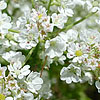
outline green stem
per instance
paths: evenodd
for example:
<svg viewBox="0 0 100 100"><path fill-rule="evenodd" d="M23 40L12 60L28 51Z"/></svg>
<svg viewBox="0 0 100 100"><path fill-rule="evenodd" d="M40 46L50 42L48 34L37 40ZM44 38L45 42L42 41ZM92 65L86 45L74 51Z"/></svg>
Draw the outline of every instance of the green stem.
<svg viewBox="0 0 100 100"><path fill-rule="evenodd" d="M13 29L10 29L8 31L10 32L19 33L21 32Z"/></svg>
<svg viewBox="0 0 100 100"><path fill-rule="evenodd" d="M50 8L52 0L49 0L48 9L47 14L51 13L50 12Z"/></svg>
<svg viewBox="0 0 100 100"><path fill-rule="evenodd" d="M31 56L34 50L34 46L29 52L27 56L26 55L26 60L24 62L22 66L24 66L27 62Z"/></svg>
<svg viewBox="0 0 100 100"><path fill-rule="evenodd" d="M96 13L98 11L90 13L89 14L78 21L75 22L62 29L55 32L54 33L58 34L58 33L69 30L70 29L74 26L82 22L90 17Z"/></svg>
<svg viewBox="0 0 100 100"><path fill-rule="evenodd" d="M34 0L31 0L32 6L32 8L35 8Z"/></svg>

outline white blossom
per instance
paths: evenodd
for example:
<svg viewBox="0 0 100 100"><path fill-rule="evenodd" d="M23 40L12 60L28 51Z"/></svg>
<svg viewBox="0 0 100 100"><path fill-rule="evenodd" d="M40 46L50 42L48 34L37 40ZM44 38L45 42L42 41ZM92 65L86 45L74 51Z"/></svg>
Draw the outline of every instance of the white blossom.
<svg viewBox="0 0 100 100"><path fill-rule="evenodd" d="M100 34L97 30L87 29L89 30L85 29L81 31L80 35L80 39L89 44L93 44L97 42L100 42L99 36L100 38Z"/></svg>
<svg viewBox="0 0 100 100"><path fill-rule="evenodd" d="M22 79L23 77L28 75L30 72L29 68L31 67L29 65L25 65L23 68L22 65L20 61L18 61L16 62L12 65L13 64L8 65L8 70L9 70L11 75L12 75L16 78Z"/></svg>
<svg viewBox="0 0 100 100"><path fill-rule="evenodd" d="M86 45L85 45L82 43L79 44L79 43L74 44L76 43L70 43L68 47L68 50L67 57L71 59L72 58L73 58L72 62L76 62L83 63L81 62L85 60L84 59L88 57L88 55L86 49L87 48Z"/></svg>
<svg viewBox="0 0 100 100"><path fill-rule="evenodd" d="M25 56L21 54L23 53L19 52L9 51L11 52L7 52L2 55L2 56L4 59L12 64L16 62L16 61L20 61L22 64L25 60Z"/></svg>
<svg viewBox="0 0 100 100"><path fill-rule="evenodd" d="M23 93L22 95L24 96L24 100L34 100L34 95L31 93Z"/></svg>
<svg viewBox="0 0 100 100"><path fill-rule="evenodd" d="M0 66L0 78L4 78L5 76L5 71L8 69L5 67L1 67L1 63Z"/></svg>
<svg viewBox="0 0 100 100"><path fill-rule="evenodd" d="M7 6L6 2L2 0L1 2L0 0L0 10L2 10L6 8Z"/></svg>
<svg viewBox="0 0 100 100"><path fill-rule="evenodd" d="M62 41L62 38L58 36L50 40L47 40L45 44L46 51L46 55L50 56L50 58L53 58L57 56L58 57L60 57L66 49L66 43L63 39Z"/></svg>
<svg viewBox="0 0 100 100"><path fill-rule="evenodd" d="M65 33L66 32L62 32L58 35L60 35L63 40L64 38L64 41L69 42L67 43L72 42L73 42L77 40L78 38L78 32L75 30L71 29L69 30Z"/></svg>
<svg viewBox="0 0 100 100"><path fill-rule="evenodd" d="M36 92L41 89L43 82L42 78L40 78L40 74L37 72L31 72L28 76L25 82L27 85L28 90L34 93L38 93Z"/></svg>
<svg viewBox="0 0 100 100"><path fill-rule="evenodd" d="M58 14L58 15L55 13L53 13L52 16L51 15L53 25L61 29L64 27L64 23L68 22L67 21L67 18L62 14Z"/></svg>
<svg viewBox="0 0 100 100"><path fill-rule="evenodd" d="M67 19L67 15L69 17L72 17L74 13L72 9L67 8L63 9L64 8L59 8L58 10L62 15L63 13L63 17L64 15Z"/></svg>
<svg viewBox="0 0 100 100"><path fill-rule="evenodd" d="M69 83L76 82L74 83L80 82L81 70L80 68L75 66L76 65L71 64L67 67L63 67L60 73L61 77L61 80L66 81L66 83L71 84Z"/></svg>
<svg viewBox="0 0 100 100"><path fill-rule="evenodd" d="M94 83L100 94L100 73L99 75L100 69L100 24L100 0L34 0L34 2L31 0L0 0L0 100L36 100L49 99L54 95L51 93L55 91L51 90L52 85L56 85L58 81L59 77L55 73L55 69L58 74L59 69L62 67L60 74L60 79L68 84L75 83L79 83L77 82L83 83L87 82L88 84L93 85ZM55 77L49 77L49 75L54 74ZM53 68L53 72L51 66L56 66Z"/></svg>
<svg viewBox="0 0 100 100"><path fill-rule="evenodd" d="M0 11L0 34L1 32L3 36L5 34L8 32L8 28L9 30L12 26L10 22L11 22L11 18L5 13L2 14Z"/></svg>
<svg viewBox="0 0 100 100"><path fill-rule="evenodd" d="M100 81L96 81L95 83L96 89L97 87L99 94L100 92Z"/></svg>

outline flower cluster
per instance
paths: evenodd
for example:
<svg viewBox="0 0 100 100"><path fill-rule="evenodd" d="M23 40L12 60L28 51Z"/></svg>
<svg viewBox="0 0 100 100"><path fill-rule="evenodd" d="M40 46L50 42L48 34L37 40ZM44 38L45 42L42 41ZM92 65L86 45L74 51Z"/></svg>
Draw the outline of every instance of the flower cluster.
<svg viewBox="0 0 100 100"><path fill-rule="evenodd" d="M11 51L6 53L2 56L10 63L10 65L1 67L0 65L0 92L3 97L4 98L6 98L1 100L11 100L15 99L13 100L22 99L27 100L28 97L30 99L28 100L32 100L34 99L34 95L32 94L38 94L38 91L41 89L43 82L42 78L40 78L40 73L36 72L30 71L30 66L28 65L22 65L23 61L25 60L25 56L20 53L22 52L16 52L18 53ZM6 76L6 72L9 73ZM7 71L8 69L8 72Z"/></svg>
<svg viewBox="0 0 100 100"><path fill-rule="evenodd" d="M48 72L43 69L50 69L51 64L60 65L63 67L60 73L60 79L64 81L68 84L73 82L77 83L78 82L82 83L87 82L91 85L95 82L95 86L100 94L100 73L99 75L100 67L100 30L98 26L100 25L100 20L98 17L100 14L100 1L98 0L41 0L32 0L32 8L30 2L23 0L20 2L16 0L11 0L8 6L6 1L2 0L0 3L0 64L0 100L37 100L48 99L52 96L51 83L52 83L49 79ZM77 5L82 9L86 10L89 14L82 18L83 13L81 11L79 17L76 16L77 12L75 10ZM88 20L88 18L96 14L94 22ZM41 64L37 65L38 64L33 64L36 57L37 57ZM95 29L91 28L95 21ZM40 69L36 70L36 67L43 67ZM14 7L15 11L12 11ZM22 2L26 2L25 4ZM84 21L87 20L87 22Z"/></svg>
<svg viewBox="0 0 100 100"><path fill-rule="evenodd" d="M100 62L100 39L99 41L100 33L98 31L94 30L89 30L84 29L83 31L82 29L80 33L76 32L76 34L77 35L74 35L75 33L72 35L73 39L72 38L68 43L66 56L70 59L70 65L67 67L63 67L60 74L61 76L61 80L66 80L66 83L77 82L82 82L80 83L88 81L90 85L91 84L93 83L93 78L95 78L99 79ZM95 73L95 76L93 76L93 73ZM76 40L75 38L74 40L75 37L76 36ZM68 34L67 35L68 37ZM96 74L97 73L99 74Z"/></svg>

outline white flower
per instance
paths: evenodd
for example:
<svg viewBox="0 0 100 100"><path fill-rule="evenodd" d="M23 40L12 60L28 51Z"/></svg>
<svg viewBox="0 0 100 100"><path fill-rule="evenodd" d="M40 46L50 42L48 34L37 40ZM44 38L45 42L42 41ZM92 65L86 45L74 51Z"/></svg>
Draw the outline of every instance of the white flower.
<svg viewBox="0 0 100 100"><path fill-rule="evenodd" d="M34 100L34 95L31 93L23 93L22 96L23 94L24 100Z"/></svg>
<svg viewBox="0 0 100 100"><path fill-rule="evenodd" d="M100 34L97 30L87 29L89 30L85 29L81 31L80 35L80 39L85 42L89 44L93 44L99 42L100 42Z"/></svg>
<svg viewBox="0 0 100 100"><path fill-rule="evenodd" d="M99 10L100 10L100 5L98 1L96 0L97 1L93 0L89 0L91 1L87 0L86 3L88 10L92 10L90 11L95 12Z"/></svg>
<svg viewBox="0 0 100 100"><path fill-rule="evenodd" d="M51 17L52 18L52 22L54 25L55 26L61 29L64 27L64 23L68 22L67 21L67 18L62 14L58 14L58 15L55 13L53 13Z"/></svg>
<svg viewBox="0 0 100 100"><path fill-rule="evenodd" d="M28 75L30 72L29 68L31 67L29 65L25 65L23 68L22 65L20 61L18 61L16 62L12 65L10 65L12 64L8 65L8 70L9 70L11 75L12 75L16 78L22 79L23 77Z"/></svg>
<svg viewBox="0 0 100 100"><path fill-rule="evenodd" d="M17 27L18 28L23 29L24 28L26 23L27 23L27 18L25 17L19 17L16 23Z"/></svg>
<svg viewBox="0 0 100 100"><path fill-rule="evenodd" d="M31 49L31 48L36 46L38 44L36 42L32 41L27 41L27 39L25 40L19 44L21 48L26 49Z"/></svg>
<svg viewBox="0 0 100 100"><path fill-rule="evenodd" d="M83 63L81 62L85 60L84 59L88 57L88 54L85 53L87 53L86 50L87 47L86 46L84 43L75 43L77 44L73 43L70 43L68 47L68 50L67 57L71 59L72 58L73 58L72 62L76 62Z"/></svg>
<svg viewBox="0 0 100 100"><path fill-rule="evenodd" d="M87 7L88 10L90 10L93 6L91 2L92 1L87 0L85 3Z"/></svg>
<svg viewBox="0 0 100 100"><path fill-rule="evenodd" d="M0 0L0 10L2 10L6 8L7 6L6 2L2 0L1 2Z"/></svg>
<svg viewBox="0 0 100 100"><path fill-rule="evenodd" d="M44 29L45 32L53 32L53 24L45 22L46 23L42 23L42 25Z"/></svg>
<svg viewBox="0 0 100 100"><path fill-rule="evenodd" d="M4 78L5 76L5 71L8 69L5 67L1 67L1 63L0 66L0 78Z"/></svg>
<svg viewBox="0 0 100 100"><path fill-rule="evenodd" d="M53 58L57 56L58 57L60 57L66 49L66 42L59 36L56 37L50 40L47 40L45 44L46 51L46 55L50 56L50 58Z"/></svg>
<svg viewBox="0 0 100 100"><path fill-rule="evenodd" d="M75 66L72 64L71 64L67 67L63 67L60 73L61 77L61 80L66 81L66 83L71 84L69 83L75 82L76 83L80 81L81 71L81 69L80 68Z"/></svg>
<svg viewBox="0 0 100 100"><path fill-rule="evenodd" d="M42 23L42 27L43 26L45 32L53 32L53 27L54 27L52 23L50 23L50 16L48 16L45 18L44 19Z"/></svg>
<svg viewBox="0 0 100 100"><path fill-rule="evenodd" d="M36 72L31 72L28 76L25 82L27 85L28 90L34 93L38 93L36 92L41 89L43 82L42 78L40 78L40 74Z"/></svg>
<svg viewBox="0 0 100 100"><path fill-rule="evenodd" d="M38 21L41 22L43 21L44 17L48 16L47 15L46 12L47 12L45 8L41 6L40 6L38 10L37 11L34 9L32 9L31 17L34 22Z"/></svg>
<svg viewBox="0 0 100 100"><path fill-rule="evenodd" d="M96 89L97 87L99 94L100 92L100 81L96 81L95 83Z"/></svg>
<svg viewBox="0 0 100 100"><path fill-rule="evenodd" d="M31 24L28 24L27 26L27 30L23 30L23 32L18 35L20 36L17 36L17 41L18 41L21 48L24 49L31 49L31 48L36 46L38 42L38 39L39 35L38 30L36 24L33 25L32 23L32 29L30 29L31 25L30 27Z"/></svg>
<svg viewBox="0 0 100 100"><path fill-rule="evenodd" d="M60 8L57 10L61 13L59 14L63 14L63 17L64 15L67 19L67 16L72 17L74 13L72 9L67 8L63 9L64 8Z"/></svg>
<svg viewBox="0 0 100 100"><path fill-rule="evenodd" d="M92 58L87 59L86 64L85 62L86 67L90 69L91 70L95 70L98 66L98 64L99 60L95 58L91 57Z"/></svg>
<svg viewBox="0 0 100 100"><path fill-rule="evenodd" d="M8 84L6 86L6 88L10 89L12 92L12 90L16 90L20 88L19 87L16 80L12 80L8 81Z"/></svg>
<svg viewBox="0 0 100 100"><path fill-rule="evenodd" d="M84 72L84 74L81 81L80 80L80 84L82 81L82 83L87 81L91 86L93 83L92 73L88 72Z"/></svg>
<svg viewBox="0 0 100 100"><path fill-rule="evenodd" d="M95 19L95 21L99 26L100 24L100 19Z"/></svg>
<svg viewBox="0 0 100 100"><path fill-rule="evenodd" d="M98 7L93 7L92 12L100 11L100 8Z"/></svg>
<svg viewBox="0 0 100 100"><path fill-rule="evenodd" d="M1 56L7 61L11 63L9 64L12 64L16 62L17 61L19 61L23 63L25 60L25 56L21 54L23 53L20 52L10 51L5 53Z"/></svg>
<svg viewBox="0 0 100 100"><path fill-rule="evenodd" d="M69 43L69 42L73 42L77 40L78 38L78 32L72 29L68 30L66 33L64 32L59 33L59 34L63 40Z"/></svg>
<svg viewBox="0 0 100 100"><path fill-rule="evenodd" d="M7 14L3 13L3 15L0 11L0 33L5 34L8 32L8 28L9 29L12 27L11 22L10 24L11 19L8 15L7 17Z"/></svg>

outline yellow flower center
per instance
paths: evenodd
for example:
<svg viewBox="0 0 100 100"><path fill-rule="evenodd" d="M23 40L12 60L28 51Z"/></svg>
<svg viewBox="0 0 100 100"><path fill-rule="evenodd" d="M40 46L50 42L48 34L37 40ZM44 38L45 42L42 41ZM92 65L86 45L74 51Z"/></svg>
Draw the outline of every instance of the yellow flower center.
<svg viewBox="0 0 100 100"><path fill-rule="evenodd" d="M5 96L2 94L0 94L0 100L5 100Z"/></svg>
<svg viewBox="0 0 100 100"><path fill-rule="evenodd" d="M43 14L39 14L38 18L41 19L42 15Z"/></svg>
<svg viewBox="0 0 100 100"><path fill-rule="evenodd" d="M82 56L83 54L84 53L80 50L77 50L75 53L76 56Z"/></svg>

